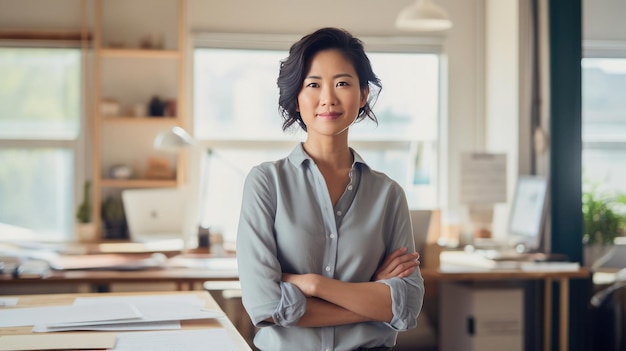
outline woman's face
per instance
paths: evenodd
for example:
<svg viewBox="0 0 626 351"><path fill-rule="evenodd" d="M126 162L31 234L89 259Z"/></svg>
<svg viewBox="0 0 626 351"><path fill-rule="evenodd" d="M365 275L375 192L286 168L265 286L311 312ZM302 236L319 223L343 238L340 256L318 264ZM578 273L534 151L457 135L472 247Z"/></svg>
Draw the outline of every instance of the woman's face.
<svg viewBox="0 0 626 351"><path fill-rule="evenodd" d="M366 104L368 91L361 92L359 86L359 80L356 72L351 62L346 59L340 51L331 49L318 52L311 60L309 69L303 82L301 90L298 96L298 110L306 126L309 137L316 135L323 136L335 136L344 133L355 120L361 107Z"/></svg>

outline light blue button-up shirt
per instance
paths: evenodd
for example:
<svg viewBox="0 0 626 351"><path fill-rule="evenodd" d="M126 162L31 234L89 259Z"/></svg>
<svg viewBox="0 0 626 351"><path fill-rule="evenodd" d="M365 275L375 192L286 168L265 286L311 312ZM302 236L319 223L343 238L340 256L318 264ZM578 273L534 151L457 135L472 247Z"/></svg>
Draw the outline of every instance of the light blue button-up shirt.
<svg viewBox="0 0 626 351"><path fill-rule="evenodd" d="M400 186L384 174L370 169L353 149L354 160L350 174L351 181L334 208L324 178L312 159L306 153L300 143L287 158L258 165L251 170L245 182L237 239L237 258L244 305L254 324L261 327L255 338L255 345L264 351L295 350L353 350L359 347L394 346L398 331L414 328L423 303L424 285L419 269L407 278L392 278L380 282L390 286L393 317L391 323L369 322L318 328L304 328L295 326L306 309L306 298L296 286L281 281L282 273L313 273L348 282L369 282L386 256L400 247L409 247L408 253L415 251L408 207L405 194ZM263 322L270 317L274 318L275 324Z"/></svg>

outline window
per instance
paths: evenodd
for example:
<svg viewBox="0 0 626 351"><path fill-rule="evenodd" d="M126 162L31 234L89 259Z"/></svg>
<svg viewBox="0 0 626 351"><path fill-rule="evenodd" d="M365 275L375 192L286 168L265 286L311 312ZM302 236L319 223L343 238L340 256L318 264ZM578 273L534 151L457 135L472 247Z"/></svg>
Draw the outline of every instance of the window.
<svg viewBox="0 0 626 351"><path fill-rule="evenodd" d="M626 54L624 58L612 58L590 57L584 58L582 62L582 119L583 153L582 161L583 173L587 180L600 184L608 191L626 193L626 184L622 181L626 172L626 100L623 95L626 90Z"/></svg>
<svg viewBox="0 0 626 351"><path fill-rule="evenodd" d="M74 220L75 168L81 125L81 53L79 49L69 48L14 48L0 47L0 145L0 225L0 238L7 239L66 240L72 237Z"/></svg>
<svg viewBox="0 0 626 351"><path fill-rule="evenodd" d="M304 132L292 130L285 132L281 130L282 120L278 112L278 89L276 85L280 61L286 57L288 46L298 38L270 44L265 41L235 40L231 37L227 48L221 40L198 40L194 54L193 76L194 82L194 133L206 149L201 185L200 210L201 224L222 232L228 242L235 239L243 182L250 168L260 162L286 157L297 142L305 139ZM439 150L440 56L436 50L414 51L425 47L417 45L408 45L399 49L390 45L379 45L373 50L368 48L368 55L375 71L383 83L383 89L374 107L379 122L378 126L369 120L364 120L351 128L351 144L373 168L385 172L404 187L411 208L433 208L438 206Z"/></svg>

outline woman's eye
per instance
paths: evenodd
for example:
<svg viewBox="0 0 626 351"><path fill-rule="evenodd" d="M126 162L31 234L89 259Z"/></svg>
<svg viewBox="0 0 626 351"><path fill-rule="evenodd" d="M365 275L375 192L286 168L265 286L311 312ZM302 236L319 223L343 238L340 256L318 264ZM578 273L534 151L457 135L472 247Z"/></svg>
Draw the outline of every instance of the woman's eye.
<svg viewBox="0 0 626 351"><path fill-rule="evenodd" d="M307 83L306 87L310 87L314 88L319 87L319 84L314 82L312 82L308 84Z"/></svg>
<svg viewBox="0 0 626 351"><path fill-rule="evenodd" d="M339 82L338 81L337 86L349 86L349 83L347 82Z"/></svg>

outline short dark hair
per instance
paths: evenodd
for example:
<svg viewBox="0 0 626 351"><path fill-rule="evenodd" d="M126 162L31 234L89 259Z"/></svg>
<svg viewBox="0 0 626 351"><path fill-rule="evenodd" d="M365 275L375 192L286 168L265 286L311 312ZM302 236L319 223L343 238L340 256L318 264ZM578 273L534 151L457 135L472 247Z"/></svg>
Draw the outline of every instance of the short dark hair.
<svg viewBox="0 0 626 351"><path fill-rule="evenodd" d="M297 110L297 100L311 60L314 55L323 50L335 49L341 52L353 65L358 77L360 90L364 91L370 85L377 87L376 91L370 90L370 94L365 105L360 109L356 120L359 121L367 117L377 123L377 119L372 109L382 85L379 78L373 72L370 61L365 52L362 41L355 37L345 30L336 28L323 28L303 37L291 46L288 57L281 62L279 76L277 80L279 91L279 112L284 121L281 129L286 130L296 122L305 132L307 128Z"/></svg>

